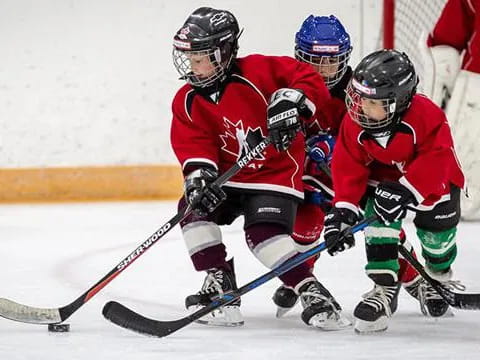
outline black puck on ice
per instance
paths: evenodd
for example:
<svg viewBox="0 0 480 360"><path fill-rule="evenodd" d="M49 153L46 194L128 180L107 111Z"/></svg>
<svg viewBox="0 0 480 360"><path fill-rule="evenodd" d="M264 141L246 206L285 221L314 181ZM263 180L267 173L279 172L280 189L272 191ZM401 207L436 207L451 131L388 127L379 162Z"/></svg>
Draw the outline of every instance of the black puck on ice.
<svg viewBox="0 0 480 360"><path fill-rule="evenodd" d="M68 324L48 324L48 331L51 332L69 332L70 330L70 325Z"/></svg>

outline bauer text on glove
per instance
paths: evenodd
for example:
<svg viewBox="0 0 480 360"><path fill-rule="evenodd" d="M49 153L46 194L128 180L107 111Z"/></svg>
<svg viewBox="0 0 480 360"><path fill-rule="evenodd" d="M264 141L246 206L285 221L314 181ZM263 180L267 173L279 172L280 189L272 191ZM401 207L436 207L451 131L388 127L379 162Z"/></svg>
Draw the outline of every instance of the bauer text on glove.
<svg viewBox="0 0 480 360"><path fill-rule="evenodd" d="M382 222L388 225L389 224L403 219L406 215L408 205L416 204L416 201L411 191L401 184L397 182L383 181L375 188L374 205L374 210Z"/></svg>

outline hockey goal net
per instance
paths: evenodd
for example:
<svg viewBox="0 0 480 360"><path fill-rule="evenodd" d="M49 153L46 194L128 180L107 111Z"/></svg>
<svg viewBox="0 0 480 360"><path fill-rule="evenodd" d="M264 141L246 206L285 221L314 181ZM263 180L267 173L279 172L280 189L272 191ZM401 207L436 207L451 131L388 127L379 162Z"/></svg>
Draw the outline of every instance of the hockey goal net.
<svg viewBox="0 0 480 360"><path fill-rule="evenodd" d="M414 64L417 72L420 78L419 91L421 91L422 79L426 66L432 66L422 54L424 53L421 48L426 46L426 39L428 35L433 29L447 0L384 0L383 9L383 48L394 48L400 51L404 51L410 58Z"/></svg>
<svg viewBox="0 0 480 360"><path fill-rule="evenodd" d="M445 5L448 0L383 0L383 48L394 48L407 54L414 64L420 80L418 91L424 92L423 84L428 70L435 67L430 56L425 56L428 51L426 45L427 36L433 29ZM462 196L462 219L467 220L480 220L480 187L476 186L480 166L480 162L477 158L476 144L478 139L465 126L465 122L461 123L456 119L450 118L449 120L456 146L456 151L467 179L469 198ZM454 104L449 104L446 110L450 115L449 109Z"/></svg>

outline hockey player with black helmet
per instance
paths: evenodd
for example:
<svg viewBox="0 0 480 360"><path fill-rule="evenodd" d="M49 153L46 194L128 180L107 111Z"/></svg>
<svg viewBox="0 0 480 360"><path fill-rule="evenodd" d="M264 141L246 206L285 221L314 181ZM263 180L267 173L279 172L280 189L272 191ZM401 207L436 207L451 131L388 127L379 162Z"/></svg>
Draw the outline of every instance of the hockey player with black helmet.
<svg viewBox="0 0 480 360"><path fill-rule="evenodd" d="M323 229L325 213L330 208L334 193L331 175L329 169L336 138L338 134L341 122L347 111L345 101L346 89L352 75L352 68L348 65L352 48L350 36L341 22L336 16L318 16L310 15L303 22L295 37L295 56L298 60L311 65L322 77L332 97L328 102L327 115L317 114L306 129L306 160L304 166L304 174L302 178L304 182L305 202L298 207L292 236L299 251L305 251L318 244ZM282 284L275 292L272 298L277 307L277 317L281 317L296 305L299 297L292 288ZM419 274L403 257L400 261L399 279L406 291L417 299L417 283L420 279ZM412 255L416 257L414 249L406 239L403 230L401 236L401 242L411 251ZM318 257L314 257L307 260L307 264L313 267ZM344 327L346 322L337 324Z"/></svg>
<svg viewBox="0 0 480 360"><path fill-rule="evenodd" d="M303 199L303 189L300 170L304 160L304 136L298 130L311 119L313 113L320 111L330 96L320 76L311 67L292 58L256 55L237 58L238 42L240 31L236 18L229 11L203 7L194 11L174 37L173 60L180 75L187 83L177 93L172 104L173 116L171 131L171 145L183 169L185 193L178 206L193 208L193 213L180 223L190 257L196 270L207 273L202 289L197 293L186 298L186 307L193 310L209 304L215 296L236 288L233 261L226 261L226 249L222 241L221 225L228 225L243 214L246 242L257 259L269 268L275 268L296 254L291 234L297 206ZM341 317L340 305L323 288L305 263L280 276L282 281L298 291L304 302L303 320L306 324L321 328ZM267 148L221 188L211 184L217 177L235 164L239 158L262 140L267 134L275 145ZM201 319L201 323L231 326L243 325L239 300Z"/></svg>
<svg viewBox="0 0 480 360"><path fill-rule="evenodd" d="M349 239L340 235L342 229L357 222L359 202L370 183L376 185L375 191L368 199L365 211L367 217L376 214L380 221L366 228L365 232L367 255L366 273L374 283L374 288L366 294L354 310L356 332L384 331L388 326L388 320L397 308L399 281L398 245L402 222L408 208L416 208L414 221L426 263L426 269L431 276L446 286L453 286L451 266L456 256L455 234L460 217L459 195L464 185L464 176L456 158L450 129L443 111L426 97L415 93L418 81L413 65L407 55L393 50L381 50L366 56L356 68L348 88L346 101L348 113L342 123L332 161L332 170L335 189L334 206L325 218L325 238L327 242L336 243L340 250ZM418 287L423 312L432 316L442 316L448 310L448 304L423 280Z"/></svg>

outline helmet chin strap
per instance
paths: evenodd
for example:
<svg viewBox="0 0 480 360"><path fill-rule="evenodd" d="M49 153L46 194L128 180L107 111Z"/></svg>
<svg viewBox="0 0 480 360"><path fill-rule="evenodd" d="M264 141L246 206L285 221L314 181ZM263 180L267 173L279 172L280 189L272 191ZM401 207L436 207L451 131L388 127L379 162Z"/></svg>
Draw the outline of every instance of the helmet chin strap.
<svg viewBox="0 0 480 360"><path fill-rule="evenodd" d="M371 135L375 138L380 138L389 136L393 133L392 132L391 130L387 130L389 131L371 133Z"/></svg>
<svg viewBox="0 0 480 360"><path fill-rule="evenodd" d="M389 112L391 113L395 113L396 111L397 106L395 105L397 105L397 101L396 100L394 101L390 104L389 105Z"/></svg>
<svg viewBox="0 0 480 360"><path fill-rule="evenodd" d="M214 51L213 56L214 54L215 61L219 64L223 63L222 62L222 58L221 51L219 47L217 47Z"/></svg>
<svg viewBox="0 0 480 360"><path fill-rule="evenodd" d="M385 126L385 129L383 129L376 131L374 129L370 129L370 131L369 131L365 129L369 134L375 138L381 138L389 136L391 136L394 134L399 122L398 120L399 120L400 115L396 113L395 113L392 118L392 119L391 123Z"/></svg>

